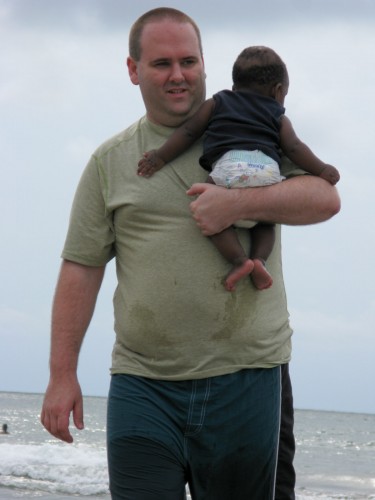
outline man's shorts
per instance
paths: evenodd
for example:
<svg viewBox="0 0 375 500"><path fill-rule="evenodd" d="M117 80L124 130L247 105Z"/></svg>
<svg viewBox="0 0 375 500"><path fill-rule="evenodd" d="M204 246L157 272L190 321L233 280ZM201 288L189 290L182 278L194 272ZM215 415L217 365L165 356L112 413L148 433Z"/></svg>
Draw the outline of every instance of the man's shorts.
<svg viewBox="0 0 375 500"><path fill-rule="evenodd" d="M192 500L267 500L273 498L279 434L280 404L280 367L267 369L247 369L230 374L206 379L183 381L158 381L130 375L113 375L109 395L107 429L110 488L113 500L184 500L185 496L185 484L189 485Z"/></svg>

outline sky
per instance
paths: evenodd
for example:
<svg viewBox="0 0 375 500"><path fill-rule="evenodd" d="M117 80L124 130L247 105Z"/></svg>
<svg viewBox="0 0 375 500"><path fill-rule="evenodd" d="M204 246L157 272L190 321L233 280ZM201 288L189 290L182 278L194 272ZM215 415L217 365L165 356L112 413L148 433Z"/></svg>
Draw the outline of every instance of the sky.
<svg viewBox="0 0 375 500"><path fill-rule="evenodd" d="M166 5L181 9L193 17L201 28L207 76L207 95L231 86L231 67L240 50L249 45L266 45L276 49L287 65L291 81L285 110L298 134L323 160L336 166L342 174L338 187L342 202L341 213L326 223L302 227L283 227L283 264L291 323L294 330L291 369L295 408L302 409L375 413L375 302L373 256L375 239L373 218L375 214L374 196L375 180L374 156L375 4L372 0L264 0L260 2L207 0L203 2L184 0L164 2L144 0L0 0L0 220L1 228L0 263L0 391L44 392L48 381L48 368L51 304L59 269L72 198L81 173L94 149L106 139L127 127L145 113L138 89L130 83L125 65L129 28L138 16L151 8ZM108 390L110 357L114 339L112 297L115 284L114 265L109 264L94 316L85 339L80 358L79 375L84 395L106 396ZM358 178L358 169L365 173Z"/></svg>

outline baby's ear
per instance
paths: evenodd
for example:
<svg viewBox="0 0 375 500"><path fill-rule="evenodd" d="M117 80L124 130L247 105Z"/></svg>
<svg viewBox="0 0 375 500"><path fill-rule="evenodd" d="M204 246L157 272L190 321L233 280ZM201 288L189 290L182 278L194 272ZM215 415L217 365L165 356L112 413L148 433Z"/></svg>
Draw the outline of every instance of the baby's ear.
<svg viewBox="0 0 375 500"><path fill-rule="evenodd" d="M273 88L274 94L272 97L283 106L284 106L285 97L286 97L288 89L288 87L281 83L277 83Z"/></svg>
<svg viewBox="0 0 375 500"><path fill-rule="evenodd" d="M271 97L276 98L282 91L282 83L278 83L274 85L271 90Z"/></svg>

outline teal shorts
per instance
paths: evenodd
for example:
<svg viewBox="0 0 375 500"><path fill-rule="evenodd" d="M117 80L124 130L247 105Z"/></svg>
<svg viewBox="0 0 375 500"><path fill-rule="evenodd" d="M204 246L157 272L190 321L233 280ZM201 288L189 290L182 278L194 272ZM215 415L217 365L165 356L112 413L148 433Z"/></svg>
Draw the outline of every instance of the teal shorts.
<svg viewBox="0 0 375 500"><path fill-rule="evenodd" d="M185 381L162 381L127 375L113 375L108 399L107 440L110 489L113 500L185 500L185 487L188 483L192 500L269 500L273 499L280 423L280 367L268 369L249 369L226 375L205 379Z"/></svg>

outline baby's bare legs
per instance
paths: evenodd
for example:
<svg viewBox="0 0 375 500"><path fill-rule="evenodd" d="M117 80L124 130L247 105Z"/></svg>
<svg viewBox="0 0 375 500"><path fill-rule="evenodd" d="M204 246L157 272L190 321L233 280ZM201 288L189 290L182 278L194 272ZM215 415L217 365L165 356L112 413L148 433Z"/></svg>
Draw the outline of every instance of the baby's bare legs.
<svg viewBox="0 0 375 500"><path fill-rule="evenodd" d="M232 268L226 277L224 283L225 288L229 291L234 291L237 283L243 278L249 275L255 287L259 290L264 290L272 286L273 282L272 278L265 266L265 262L272 250L274 238L274 227L271 225L260 225L255 227L251 230L252 244L250 259L246 254L238 238L237 232L234 227L230 227L219 233L210 237L213 243L226 260L232 264Z"/></svg>
<svg viewBox="0 0 375 500"><path fill-rule="evenodd" d="M210 238L221 254L228 262L232 263L233 267L224 280L224 286L229 291L234 291L237 283L243 278L249 275L255 287L260 290L266 289L272 286L273 281L265 266L265 262L268 258L273 248L275 238L274 229L274 225L270 224L258 224L250 230L251 238L251 251L250 258L247 256L240 242L236 231L234 227L230 227L219 233L210 236ZM208 183L215 184L210 176L206 179Z"/></svg>
<svg viewBox="0 0 375 500"><path fill-rule="evenodd" d="M246 254L240 242L236 231L234 227L228 227L221 232L210 236L210 239L224 258L233 265L232 269L227 275L224 281L225 288L229 291L234 291L237 283L239 281L244 277L249 275L254 270L254 264ZM215 184L212 178L209 175L206 183Z"/></svg>
<svg viewBox="0 0 375 500"><path fill-rule="evenodd" d="M239 281L244 277L251 275L254 269L254 263L251 259L247 258L246 259L235 264L231 271L227 274L224 284L226 290L230 291L234 291L237 283Z"/></svg>
<svg viewBox="0 0 375 500"><path fill-rule="evenodd" d="M275 239L275 232L274 225L270 224L263 224L259 223L250 230L251 238L251 248L250 257L254 264L254 268L251 274L251 279L255 287L260 290L264 290L271 287L273 283L272 277L268 271L267 271L265 263L272 251Z"/></svg>
<svg viewBox="0 0 375 500"><path fill-rule="evenodd" d="M244 277L249 275L253 270L254 264L245 253L239 240L236 231L234 227L229 227L223 231L210 237L211 240L219 251L228 262L232 263L233 267L226 277L224 283L225 288L229 291L234 291L237 283L240 280Z"/></svg>
<svg viewBox="0 0 375 500"><path fill-rule="evenodd" d="M259 290L264 290L271 287L273 283L272 277L267 270L264 263L262 259L257 258L252 261L254 263L254 267L250 277L255 287Z"/></svg>

